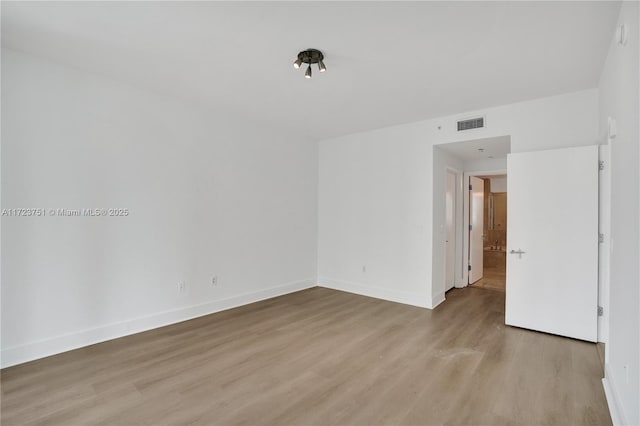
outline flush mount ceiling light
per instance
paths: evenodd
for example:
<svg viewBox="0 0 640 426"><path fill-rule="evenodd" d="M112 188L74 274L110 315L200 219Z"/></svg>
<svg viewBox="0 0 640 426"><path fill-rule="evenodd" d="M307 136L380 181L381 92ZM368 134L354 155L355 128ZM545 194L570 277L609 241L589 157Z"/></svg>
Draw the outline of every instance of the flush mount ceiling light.
<svg viewBox="0 0 640 426"><path fill-rule="evenodd" d="M297 54L297 59L294 63L294 68L299 69L303 63L308 65L307 69L305 73L305 78L312 78L311 64L318 64L319 71L322 72L326 71L326 67L323 61L324 57L323 53L316 49L308 49Z"/></svg>

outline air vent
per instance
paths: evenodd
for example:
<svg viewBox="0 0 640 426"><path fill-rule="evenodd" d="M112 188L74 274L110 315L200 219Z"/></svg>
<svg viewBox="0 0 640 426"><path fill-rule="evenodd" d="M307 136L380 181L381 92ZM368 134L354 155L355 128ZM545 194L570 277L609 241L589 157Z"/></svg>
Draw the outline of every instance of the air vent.
<svg viewBox="0 0 640 426"><path fill-rule="evenodd" d="M480 117L476 118L459 121L457 123L457 129L458 131L462 131L480 128L484 128L484 117Z"/></svg>

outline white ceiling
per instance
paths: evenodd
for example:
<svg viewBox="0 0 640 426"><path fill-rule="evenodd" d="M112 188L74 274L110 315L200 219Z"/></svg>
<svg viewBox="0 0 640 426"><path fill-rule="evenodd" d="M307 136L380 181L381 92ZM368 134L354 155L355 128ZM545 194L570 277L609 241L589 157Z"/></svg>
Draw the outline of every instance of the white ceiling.
<svg viewBox="0 0 640 426"><path fill-rule="evenodd" d="M478 139L460 142L437 145L439 148L452 154L465 162L493 159L506 159L508 153L510 153L510 136L495 137Z"/></svg>
<svg viewBox="0 0 640 426"><path fill-rule="evenodd" d="M2 44L163 93L207 105L214 111L222 109L280 129L290 130L318 139L518 101L596 87L620 4L616 2L190 2L2 2ZM309 80L291 66L299 50L312 47L323 50L328 71Z"/></svg>

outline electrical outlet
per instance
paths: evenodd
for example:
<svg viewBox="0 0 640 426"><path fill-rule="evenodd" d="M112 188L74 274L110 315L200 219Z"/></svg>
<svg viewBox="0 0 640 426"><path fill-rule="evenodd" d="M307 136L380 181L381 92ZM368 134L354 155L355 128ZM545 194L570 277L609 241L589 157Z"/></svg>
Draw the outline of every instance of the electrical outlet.
<svg viewBox="0 0 640 426"><path fill-rule="evenodd" d="M186 290L186 283L182 281L178 283L178 289L180 293L184 293Z"/></svg>
<svg viewBox="0 0 640 426"><path fill-rule="evenodd" d="M218 277L216 276L212 276L211 283L213 286L217 286L218 284Z"/></svg>

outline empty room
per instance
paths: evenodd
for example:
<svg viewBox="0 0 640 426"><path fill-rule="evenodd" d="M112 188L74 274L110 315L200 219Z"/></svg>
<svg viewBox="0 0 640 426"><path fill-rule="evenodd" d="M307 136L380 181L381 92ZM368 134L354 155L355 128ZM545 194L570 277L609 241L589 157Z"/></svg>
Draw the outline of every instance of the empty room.
<svg viewBox="0 0 640 426"><path fill-rule="evenodd" d="M0 425L640 425L640 1L152 1L1 1L1 242Z"/></svg>

